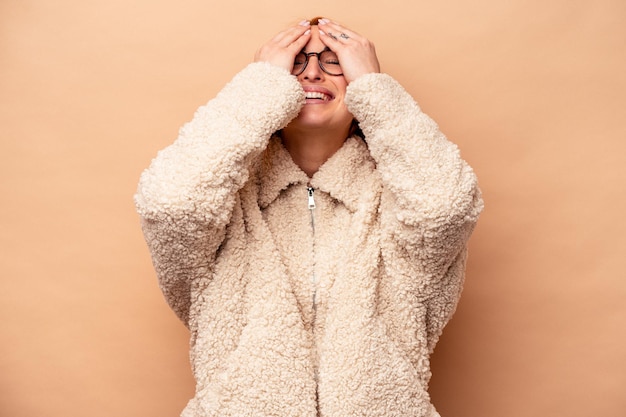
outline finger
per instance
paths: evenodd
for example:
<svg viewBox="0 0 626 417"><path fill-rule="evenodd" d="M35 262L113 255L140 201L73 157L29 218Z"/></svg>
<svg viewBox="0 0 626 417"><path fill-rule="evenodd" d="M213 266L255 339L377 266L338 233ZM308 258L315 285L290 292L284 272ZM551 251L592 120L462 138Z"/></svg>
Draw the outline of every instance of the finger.
<svg viewBox="0 0 626 417"><path fill-rule="evenodd" d="M294 56L298 53L303 49L309 41L311 37L310 29L307 29L306 31L297 38L289 45L287 47L290 51L294 53Z"/></svg>
<svg viewBox="0 0 626 417"><path fill-rule="evenodd" d="M336 38L335 40L347 40L352 38L354 39L363 38L359 34L334 22L330 21L326 19L322 19L318 24L321 28L322 31L326 32L330 36Z"/></svg>
<svg viewBox="0 0 626 417"><path fill-rule="evenodd" d="M254 59L255 62L263 61L268 62L280 67L290 70L292 69L295 57L311 38L308 20L305 25L303 21L298 25L285 29L279 33L270 41L257 50Z"/></svg>
<svg viewBox="0 0 626 417"><path fill-rule="evenodd" d="M274 37L271 41L282 47L287 47L302 36L307 30L310 30L310 25L307 21L303 21L296 25L291 27L281 32Z"/></svg>
<svg viewBox="0 0 626 417"><path fill-rule="evenodd" d="M321 29L319 31L320 36L320 40L330 49L334 51L337 46L341 46L341 42L339 42L337 37L331 30L327 33Z"/></svg>
<svg viewBox="0 0 626 417"><path fill-rule="evenodd" d="M340 51L346 47L347 43L346 41L350 40L349 35L345 34L348 36L348 40L341 37L341 33L337 32L338 31L329 30L326 32L321 29L319 31L320 35L320 39L324 45L336 53L340 53Z"/></svg>

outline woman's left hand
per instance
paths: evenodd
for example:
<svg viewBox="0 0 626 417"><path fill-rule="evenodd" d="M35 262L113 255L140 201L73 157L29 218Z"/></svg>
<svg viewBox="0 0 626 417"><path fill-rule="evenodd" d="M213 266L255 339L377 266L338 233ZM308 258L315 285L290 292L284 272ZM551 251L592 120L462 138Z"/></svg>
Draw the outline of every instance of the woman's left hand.
<svg viewBox="0 0 626 417"><path fill-rule="evenodd" d="M362 75L369 73L376 73L380 72L380 66L376 54L374 44L366 38L338 24L327 19L321 19L318 23L318 27L320 31L320 39L326 46L337 54L344 76L349 83Z"/></svg>

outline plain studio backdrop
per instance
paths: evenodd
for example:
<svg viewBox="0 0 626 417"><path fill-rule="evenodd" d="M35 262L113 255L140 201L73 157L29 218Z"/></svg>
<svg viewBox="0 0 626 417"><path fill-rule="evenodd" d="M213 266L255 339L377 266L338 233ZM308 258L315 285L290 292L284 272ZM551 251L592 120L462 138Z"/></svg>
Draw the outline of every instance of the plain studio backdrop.
<svg viewBox="0 0 626 417"><path fill-rule="evenodd" d="M465 291L455 317L446 329L433 358L432 398L443 417L625 416L626 412L626 221L626 3L622 0L485 0L317 2L313 5L287 1L129 0L87 1L1 0L0 15L0 415L8 417L139 417L177 416L194 390L188 359L188 332L166 305L160 293L131 199L140 173L159 149L174 141L179 127L251 59L259 46L288 24L319 15L331 17L375 41L383 70L398 79L462 152L478 174L487 206L471 241Z"/></svg>

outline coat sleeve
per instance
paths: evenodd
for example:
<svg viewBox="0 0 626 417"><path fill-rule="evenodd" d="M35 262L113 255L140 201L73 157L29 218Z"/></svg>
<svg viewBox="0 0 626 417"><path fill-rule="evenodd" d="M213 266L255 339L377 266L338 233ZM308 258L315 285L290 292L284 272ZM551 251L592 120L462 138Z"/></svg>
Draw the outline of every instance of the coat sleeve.
<svg viewBox="0 0 626 417"><path fill-rule="evenodd" d="M135 198L136 207L141 219L143 232L150 251L160 286L169 304L181 320L187 324L191 299L190 286L193 280L209 279L217 251L224 238L237 199L237 194L249 177L250 166L267 145L269 139L274 132L282 128L297 114L304 101L304 94L298 81L285 70L266 63L253 63L236 75L215 98L197 110L192 121L183 126L176 141L160 152L141 176Z"/></svg>
<svg viewBox="0 0 626 417"><path fill-rule="evenodd" d="M475 174L468 164L461 159L458 147L447 140L433 120L421 111L419 106L397 81L385 74L367 74L349 84L346 100L349 109L359 122L382 179L381 215L383 232L389 234L396 247L391 249L403 260L411 275L420 281L416 285L418 296L427 307L426 324L429 348L431 352L443 328L455 310L463 282L467 242L482 209L483 203Z"/></svg>

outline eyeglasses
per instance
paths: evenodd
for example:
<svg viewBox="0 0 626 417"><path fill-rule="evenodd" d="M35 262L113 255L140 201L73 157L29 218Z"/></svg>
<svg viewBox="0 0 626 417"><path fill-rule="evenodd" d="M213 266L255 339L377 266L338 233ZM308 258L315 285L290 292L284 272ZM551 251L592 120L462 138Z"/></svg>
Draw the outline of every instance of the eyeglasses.
<svg viewBox="0 0 626 417"><path fill-rule="evenodd" d="M304 72L309 61L309 56L316 56L321 70L330 75L338 76L343 74L339 61L336 54L326 47L322 52L313 52L307 53L303 51L296 55L291 73L296 76Z"/></svg>

